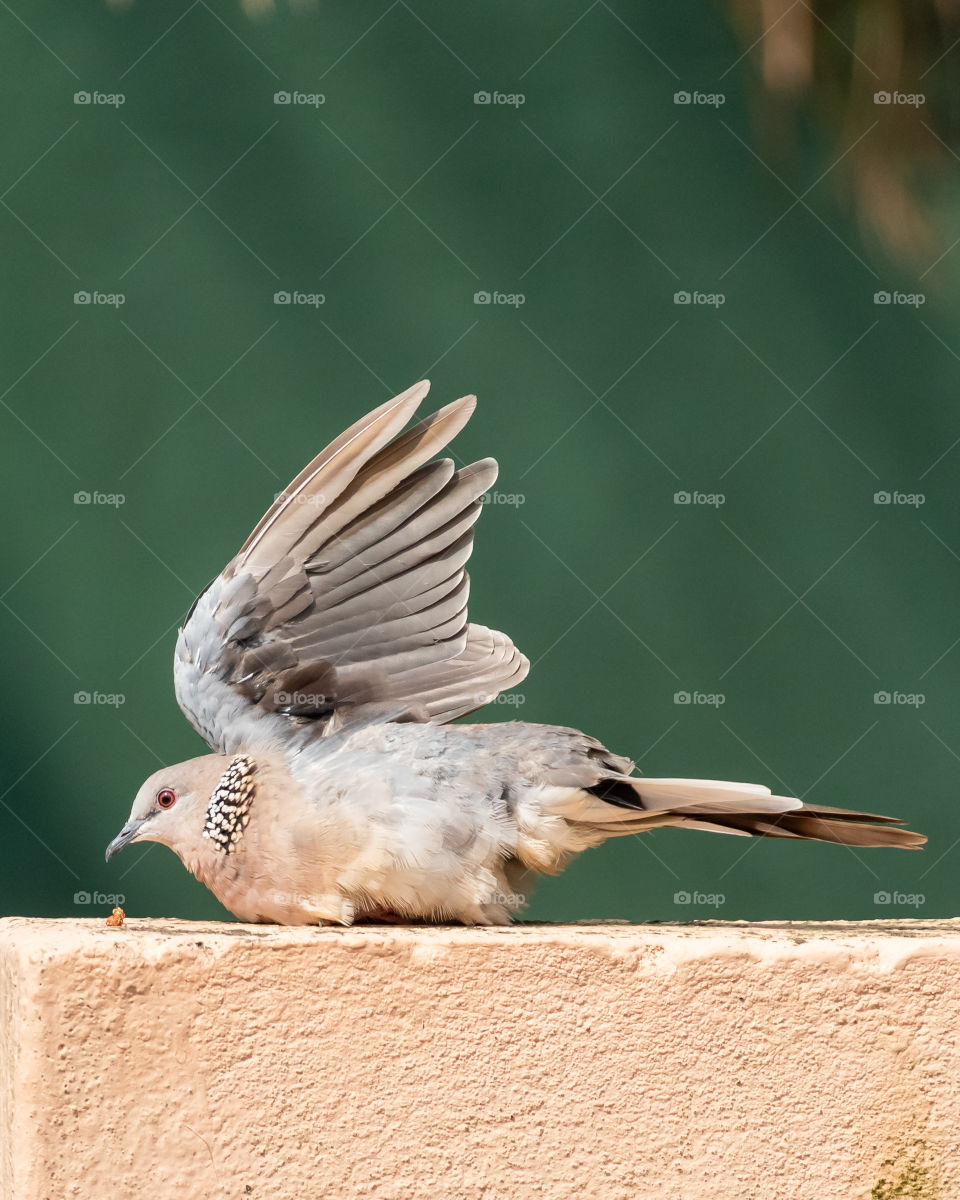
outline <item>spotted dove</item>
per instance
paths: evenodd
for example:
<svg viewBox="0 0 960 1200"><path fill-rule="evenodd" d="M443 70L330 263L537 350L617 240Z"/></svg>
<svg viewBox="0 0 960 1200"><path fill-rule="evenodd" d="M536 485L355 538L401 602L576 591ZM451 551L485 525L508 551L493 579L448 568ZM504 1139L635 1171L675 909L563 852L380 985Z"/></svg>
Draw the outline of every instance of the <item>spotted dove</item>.
<svg viewBox="0 0 960 1200"><path fill-rule="evenodd" d="M678 778L648 779L635 775L633 763L575 729L528 723L453 724L524 680L530 665L506 635L467 621L468 563L475 524L498 470L491 458L460 468L436 454L464 427L476 404L473 396L458 400L402 432L429 389L425 381L380 406L335 439L278 496L231 562L195 601L176 642L174 677L178 704L213 752L153 773L136 795L129 820L107 849L107 859L130 842L155 841L168 845L229 910L244 921L298 924L408 919L499 925L524 905L536 873L557 872L578 853L609 838L670 826L742 835L821 840L855 846L919 846L925 839L894 818L804 804L758 785Z"/></svg>

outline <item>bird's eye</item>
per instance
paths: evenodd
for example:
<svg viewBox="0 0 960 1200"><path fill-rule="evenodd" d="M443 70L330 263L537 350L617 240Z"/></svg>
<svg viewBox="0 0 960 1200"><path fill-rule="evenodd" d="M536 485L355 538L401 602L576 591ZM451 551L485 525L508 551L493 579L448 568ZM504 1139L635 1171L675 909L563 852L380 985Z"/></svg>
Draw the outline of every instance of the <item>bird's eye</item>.
<svg viewBox="0 0 960 1200"><path fill-rule="evenodd" d="M168 809L173 806L176 800L176 795L172 790L164 789L159 792L156 798L158 806L163 809Z"/></svg>

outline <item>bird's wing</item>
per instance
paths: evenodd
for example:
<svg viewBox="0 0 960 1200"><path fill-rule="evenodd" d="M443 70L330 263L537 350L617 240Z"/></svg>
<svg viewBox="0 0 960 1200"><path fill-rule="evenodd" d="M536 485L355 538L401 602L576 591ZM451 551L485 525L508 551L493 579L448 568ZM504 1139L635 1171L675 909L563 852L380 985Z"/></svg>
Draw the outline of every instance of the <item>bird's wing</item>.
<svg viewBox="0 0 960 1200"><path fill-rule="evenodd" d="M467 622L468 577L465 570L484 494L496 479L497 463L490 458L456 470L451 459L432 459L464 426L475 406L475 397L462 398L400 433L430 387L422 382L369 413L325 448L277 498L231 562L197 599L179 635L175 658L177 701L193 725L214 749L232 753L254 721L287 722L331 732L355 720L386 719L443 723L477 708L525 677L530 663L504 635Z"/></svg>

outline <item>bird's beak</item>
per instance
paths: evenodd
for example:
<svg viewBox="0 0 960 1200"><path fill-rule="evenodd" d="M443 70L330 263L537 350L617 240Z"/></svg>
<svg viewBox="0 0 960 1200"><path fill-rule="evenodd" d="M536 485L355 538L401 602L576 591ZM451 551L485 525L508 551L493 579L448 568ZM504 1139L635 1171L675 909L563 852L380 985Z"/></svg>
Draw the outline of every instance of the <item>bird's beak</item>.
<svg viewBox="0 0 960 1200"><path fill-rule="evenodd" d="M130 821L122 828L120 832L107 847L105 855L105 861L109 862L113 856L131 842L135 841L143 823L143 819Z"/></svg>

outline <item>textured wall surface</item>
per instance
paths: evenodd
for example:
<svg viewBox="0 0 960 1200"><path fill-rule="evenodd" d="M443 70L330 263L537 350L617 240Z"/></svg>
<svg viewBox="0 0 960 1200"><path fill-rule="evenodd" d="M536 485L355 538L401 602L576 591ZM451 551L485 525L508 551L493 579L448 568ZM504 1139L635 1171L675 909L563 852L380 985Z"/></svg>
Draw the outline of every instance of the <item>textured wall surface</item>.
<svg viewBox="0 0 960 1200"><path fill-rule="evenodd" d="M709 1200L813 1196L819 1200L960 1195L960 1013L960 922L808 925L520 926L508 929L396 928L297 930L169 921L132 921L117 931L95 921L11 920L0 921L2 1196L25 1200L49 1197L463 1198L589 1197Z"/></svg>

